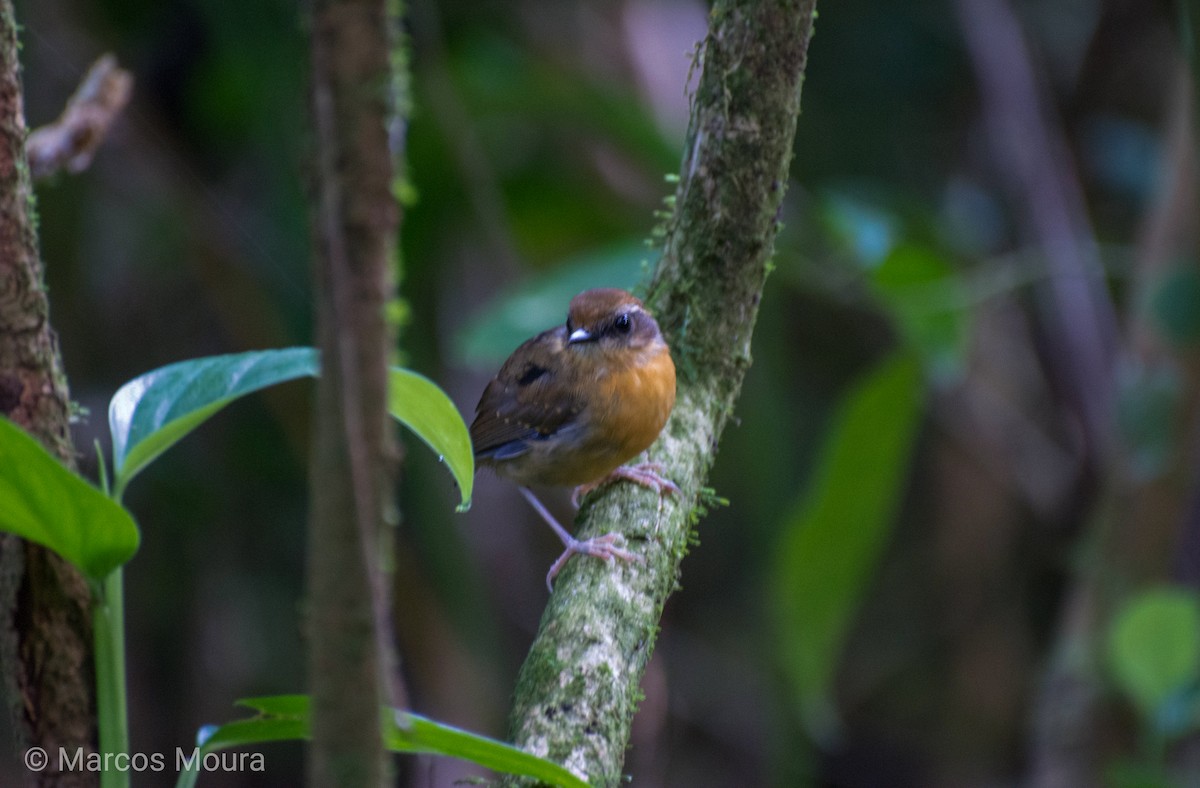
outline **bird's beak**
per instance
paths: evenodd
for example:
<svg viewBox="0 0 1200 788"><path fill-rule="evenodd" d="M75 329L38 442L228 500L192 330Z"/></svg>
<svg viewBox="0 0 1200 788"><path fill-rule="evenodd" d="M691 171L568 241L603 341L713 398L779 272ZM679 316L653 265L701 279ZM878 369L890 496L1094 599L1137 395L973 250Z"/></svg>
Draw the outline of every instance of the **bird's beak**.
<svg viewBox="0 0 1200 788"><path fill-rule="evenodd" d="M594 336L584 328L578 328L571 333L568 338L568 344L590 341Z"/></svg>

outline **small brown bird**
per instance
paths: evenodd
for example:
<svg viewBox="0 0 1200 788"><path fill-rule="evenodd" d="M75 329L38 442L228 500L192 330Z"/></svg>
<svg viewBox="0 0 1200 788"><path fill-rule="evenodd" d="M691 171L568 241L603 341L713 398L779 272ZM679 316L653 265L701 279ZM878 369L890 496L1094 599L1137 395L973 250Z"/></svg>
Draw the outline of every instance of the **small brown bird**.
<svg viewBox="0 0 1200 788"><path fill-rule="evenodd" d="M571 300L566 323L537 335L517 348L483 391L470 432L477 463L516 483L524 496L567 546L546 575L548 586L572 554L585 554L603 559L640 560L638 556L615 545L619 534L609 534L582 541L570 536L529 490L529 485L577 486L573 500L610 480L625 479L661 491L678 491L676 485L659 475L657 465L622 466L652 445L664 426L676 400L675 367L658 325L639 299L620 289L591 289Z"/></svg>

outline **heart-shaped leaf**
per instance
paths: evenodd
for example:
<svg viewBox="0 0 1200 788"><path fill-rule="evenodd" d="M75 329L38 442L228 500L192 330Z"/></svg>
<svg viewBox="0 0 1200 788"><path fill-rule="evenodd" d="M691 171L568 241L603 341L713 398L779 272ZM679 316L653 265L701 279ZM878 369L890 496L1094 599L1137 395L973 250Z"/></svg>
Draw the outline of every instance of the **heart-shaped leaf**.
<svg viewBox="0 0 1200 788"><path fill-rule="evenodd" d="M119 389L110 402L109 419L113 440L114 493L118 499L131 479L163 452L233 400L278 383L319 374L320 367L318 351L307 346L200 358L171 364L129 381ZM393 417L411 429L445 461L461 489L461 511L469 506L474 472L472 447L466 426L450 398L431 380L405 369L392 368L389 378L389 410Z"/></svg>
<svg viewBox="0 0 1200 788"><path fill-rule="evenodd" d="M315 376L319 370L318 352L313 348L298 347L201 358L175 363L147 373L124 384L110 401L109 420L113 443L114 490L117 499L131 479L155 458L234 399L278 383L304 376Z"/></svg>

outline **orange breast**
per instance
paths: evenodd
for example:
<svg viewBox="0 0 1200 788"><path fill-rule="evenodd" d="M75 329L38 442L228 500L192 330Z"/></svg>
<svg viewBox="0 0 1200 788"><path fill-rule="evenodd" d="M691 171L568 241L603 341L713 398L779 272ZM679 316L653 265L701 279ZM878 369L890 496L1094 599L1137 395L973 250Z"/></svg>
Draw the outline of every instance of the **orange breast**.
<svg viewBox="0 0 1200 788"><path fill-rule="evenodd" d="M599 382L601 396L597 399L599 406L593 415L593 431L603 436L616 463L601 471L596 478L605 475L614 468L632 459L645 450L655 441L666 422L674 405L676 390L675 368L668 351L664 348L644 362L628 366L607 376Z"/></svg>

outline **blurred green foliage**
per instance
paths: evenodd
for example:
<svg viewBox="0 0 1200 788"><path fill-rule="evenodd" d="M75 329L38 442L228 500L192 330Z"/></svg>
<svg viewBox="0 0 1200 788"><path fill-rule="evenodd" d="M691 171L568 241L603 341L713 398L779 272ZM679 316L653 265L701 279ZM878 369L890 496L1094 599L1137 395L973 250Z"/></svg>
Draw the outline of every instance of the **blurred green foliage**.
<svg viewBox="0 0 1200 788"><path fill-rule="evenodd" d="M1143 715L1153 718L1171 695L1193 686L1200 677L1200 602L1195 593L1182 589L1159 589L1143 592L1128 600L1116 614L1110 630L1108 645L1108 662L1120 689L1130 697Z"/></svg>
<svg viewBox="0 0 1200 788"><path fill-rule="evenodd" d="M1200 730L1200 600L1194 590L1180 587L1159 587L1143 591L1128 598L1115 613L1107 637L1107 668L1117 688L1131 703L1141 718L1141 740L1137 757L1127 756L1116 759L1105 777L1115 786L1168 786L1188 783L1191 779L1170 766L1166 757L1168 746Z"/></svg>
<svg viewBox="0 0 1200 788"><path fill-rule="evenodd" d="M920 369L913 357L901 354L884 362L849 394L831 425L828 442L812 480L812 486L780 524L780 540L772 583L782 664L795 693L804 724L816 741L827 743L841 735L834 697L834 679L848 632L889 539L889 535L903 497L923 405Z"/></svg>

